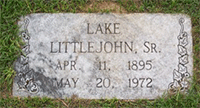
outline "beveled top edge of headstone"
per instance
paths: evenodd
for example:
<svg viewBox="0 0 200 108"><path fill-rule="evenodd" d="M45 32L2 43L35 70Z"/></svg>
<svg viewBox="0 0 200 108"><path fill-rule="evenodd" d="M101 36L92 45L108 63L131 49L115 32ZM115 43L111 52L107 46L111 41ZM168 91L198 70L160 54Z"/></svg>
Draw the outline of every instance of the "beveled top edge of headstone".
<svg viewBox="0 0 200 108"><path fill-rule="evenodd" d="M40 15L44 14L55 15L60 15L58 14L63 15L61 14L65 15L63 14L77 15L83 15L85 14L90 15L120 15L118 16L125 15L168 15L175 16L179 15L184 16L187 18L190 18L191 20L191 16L187 14L179 13L30 13L32 14L23 15L22 17L33 15Z"/></svg>

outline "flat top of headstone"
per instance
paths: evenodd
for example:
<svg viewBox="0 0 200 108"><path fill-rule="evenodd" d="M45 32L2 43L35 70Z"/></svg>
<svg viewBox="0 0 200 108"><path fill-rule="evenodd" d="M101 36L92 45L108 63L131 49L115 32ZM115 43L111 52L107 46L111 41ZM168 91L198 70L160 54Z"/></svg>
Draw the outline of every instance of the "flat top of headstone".
<svg viewBox="0 0 200 108"><path fill-rule="evenodd" d="M96 14L80 14L64 13L54 14L40 13L38 14L31 14L21 18L18 24L20 27L20 35L25 43L26 44L22 47L23 53L15 63L16 76L14 80L13 89L13 96L38 96L42 97L45 96L55 98L65 98L74 95L80 98L89 99L114 98L123 99L154 99L168 91L175 92L179 89L186 92L191 84L189 79L192 75L193 64L192 51L191 21L188 16L181 14Z"/></svg>

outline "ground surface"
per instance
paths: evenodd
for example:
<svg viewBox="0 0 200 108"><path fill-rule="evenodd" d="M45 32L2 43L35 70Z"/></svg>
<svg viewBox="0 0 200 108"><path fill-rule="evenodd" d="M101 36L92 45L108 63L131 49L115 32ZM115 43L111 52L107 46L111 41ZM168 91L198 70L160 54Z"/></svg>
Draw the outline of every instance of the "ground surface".
<svg viewBox="0 0 200 108"><path fill-rule="evenodd" d="M182 107L200 107L200 25L200 0L120 0L106 1L100 0L96 1L92 0L91 1L87 0L1 0L0 3L1 10L0 11L1 15L0 20L0 71L0 107ZM19 56L21 52L21 47L23 44L21 40L18 36L18 29L17 22L20 17L32 13L60 13L58 12L85 13L148 13L181 13L186 14L190 16L192 20L193 51L194 54L193 59L194 66L193 73L194 73L191 88L188 93L183 95L179 92L176 94L167 94L157 99L153 100L133 100L103 99L97 100L77 99L76 95L69 99L64 100L60 99L38 98L25 98L23 99L15 97L12 97L12 88L13 76L15 75L15 71L13 69L13 63Z"/></svg>

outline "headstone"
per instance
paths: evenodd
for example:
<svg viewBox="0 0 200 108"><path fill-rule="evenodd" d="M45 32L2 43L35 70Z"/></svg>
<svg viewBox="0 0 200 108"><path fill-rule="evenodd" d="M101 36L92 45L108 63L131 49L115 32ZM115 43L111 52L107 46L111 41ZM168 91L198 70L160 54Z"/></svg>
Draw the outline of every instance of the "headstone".
<svg viewBox="0 0 200 108"><path fill-rule="evenodd" d="M79 98L88 99L116 98L121 99L154 99L160 96L167 92L175 92L179 90L183 91L187 91L190 86L193 66L193 61L191 27L191 18L182 14L145 14L140 13L136 14L103 14L61 13L55 14L39 13L37 14L31 14L21 18L18 24L20 27L20 34L25 44L22 48L23 52L14 64L16 75L14 79L13 90L13 95L22 97L31 96L58 98L69 98L74 95Z"/></svg>

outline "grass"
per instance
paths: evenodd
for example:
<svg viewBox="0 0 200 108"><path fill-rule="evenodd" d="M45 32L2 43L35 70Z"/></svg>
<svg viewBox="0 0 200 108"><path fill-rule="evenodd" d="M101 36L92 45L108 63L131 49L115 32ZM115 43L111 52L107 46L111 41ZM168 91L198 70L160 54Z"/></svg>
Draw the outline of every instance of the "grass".
<svg viewBox="0 0 200 108"><path fill-rule="evenodd" d="M0 22L0 72L0 91L1 95L0 100L0 107L187 107L200 107L200 25L200 4L199 0L140 0L128 0L106 1L101 0L97 2L93 1L83 0L61 0L63 1L55 0L1 0L0 3L1 10L0 11L1 15ZM193 51L194 52L193 61L194 64L192 85L188 93L189 94L184 94L178 93L174 95L170 95L169 93L167 97L161 97L157 99L153 100L133 100L131 101L115 99L104 99L96 100L78 99L74 98L62 100L60 99L38 98L29 98L20 99L22 98L12 97L11 91L13 79L15 72L13 69L13 63L19 56L21 52L21 47L23 44L21 40L18 36L18 29L17 22L21 16L33 13L59 13L57 12L84 13L107 13L111 12L116 13L174 13L181 13L186 14L190 16L192 20Z"/></svg>

